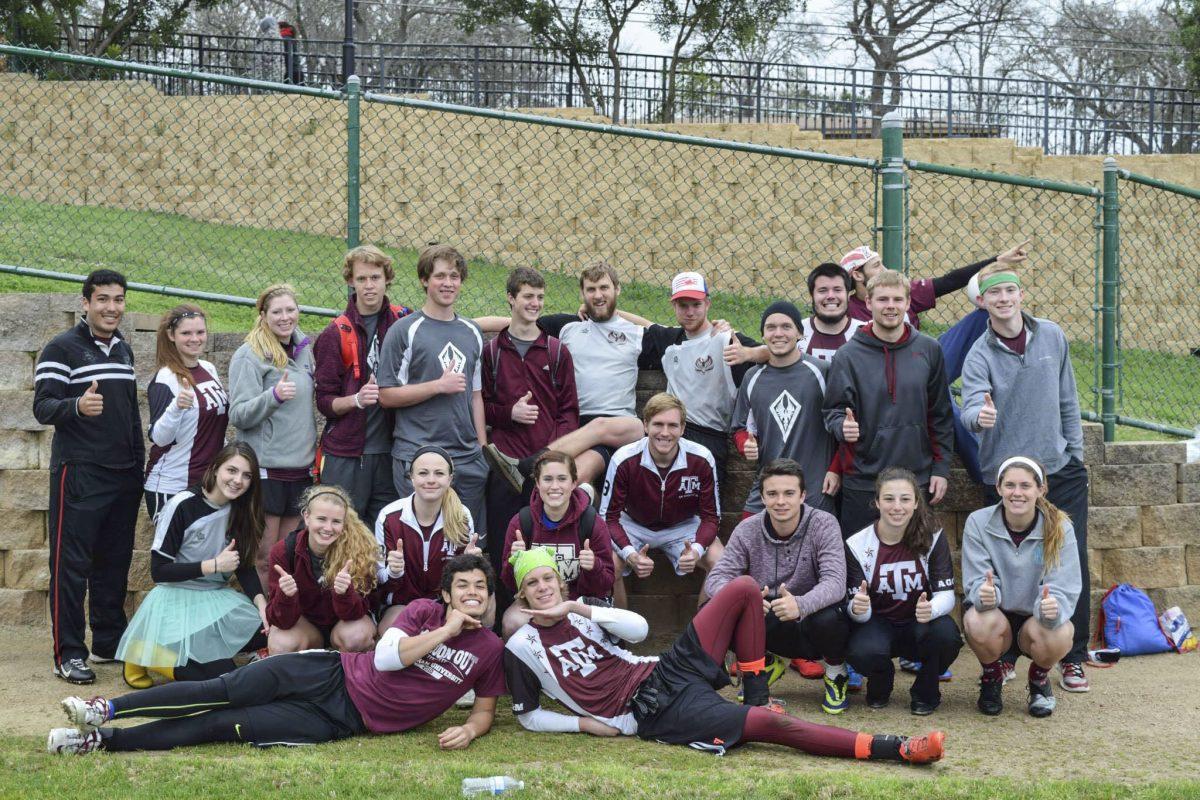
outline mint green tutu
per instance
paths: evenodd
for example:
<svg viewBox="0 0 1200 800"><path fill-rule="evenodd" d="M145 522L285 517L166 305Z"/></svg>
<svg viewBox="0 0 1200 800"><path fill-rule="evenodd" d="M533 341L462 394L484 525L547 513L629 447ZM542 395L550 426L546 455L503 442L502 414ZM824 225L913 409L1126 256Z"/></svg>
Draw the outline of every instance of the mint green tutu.
<svg viewBox="0 0 1200 800"><path fill-rule="evenodd" d="M150 591L131 620L119 644L116 655L118 660L147 667L179 667L191 661L205 663L230 658L241 650L263 625L257 609L242 593L227 586L215 589L182 588L160 583Z"/></svg>

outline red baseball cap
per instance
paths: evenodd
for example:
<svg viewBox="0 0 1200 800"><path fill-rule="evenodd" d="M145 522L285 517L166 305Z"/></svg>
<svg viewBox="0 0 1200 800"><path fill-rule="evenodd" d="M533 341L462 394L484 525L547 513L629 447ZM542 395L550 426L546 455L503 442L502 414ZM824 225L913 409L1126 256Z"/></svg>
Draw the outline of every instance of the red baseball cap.
<svg viewBox="0 0 1200 800"><path fill-rule="evenodd" d="M699 273L690 271L677 274L673 279L671 285L671 300L684 299L705 300L708 296L708 291L704 278Z"/></svg>

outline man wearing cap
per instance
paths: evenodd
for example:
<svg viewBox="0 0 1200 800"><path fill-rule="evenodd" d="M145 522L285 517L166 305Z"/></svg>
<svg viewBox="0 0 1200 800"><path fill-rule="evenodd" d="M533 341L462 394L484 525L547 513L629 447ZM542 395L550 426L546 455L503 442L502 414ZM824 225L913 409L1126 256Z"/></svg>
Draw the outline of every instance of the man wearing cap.
<svg viewBox="0 0 1200 800"><path fill-rule="evenodd" d="M1074 527L1082 576L1088 576L1087 526L1088 504L1088 473L1083 461L1083 440L1075 378L1064 331L1052 321L1034 317L1022 311L1024 293L1018 273L1008 270L988 275L980 281L980 296L988 315L988 329L970 348L963 365L963 425L980 434L980 461L984 474L995 474L1001 463L1015 455L1030 456L1046 467L1049 501L1069 515ZM1090 604L1087 591L1081 593L1071 620L1075 628L1073 648L1060 664L1062 687L1071 692L1087 692L1090 687L1082 666L1089 634ZM987 488L994 503L998 500L994 487Z"/></svg>
<svg viewBox="0 0 1200 800"><path fill-rule="evenodd" d="M667 392L684 402L687 414L683 437L706 447L715 459L718 479L723 481L728 451L728 438L736 391L752 364L744 362L731 367L726 360L726 351L756 347L757 341L730 330L717 330L709 318L711 302L706 281L700 273L688 271L677 274L672 280L670 297L678 327L648 324L643 339L643 363L656 368L660 364L667 380Z"/></svg>
<svg viewBox="0 0 1200 800"><path fill-rule="evenodd" d="M834 497L840 488L840 476L829 469L833 453L833 441L825 427L822 412L829 367L827 363L802 352L797 346L804 321L799 310L787 301L775 301L763 312L760 328L769 354L769 363L754 367L739 388L733 414L734 441L740 453L750 461L765 465L779 458L793 459L803 467L806 486L821 488L808 494L808 506L834 512ZM745 514L754 514L764 510L760 487L757 480L746 501Z"/></svg>
<svg viewBox="0 0 1200 800"><path fill-rule="evenodd" d="M908 321L914 328L919 329L919 313L935 307L937 298L965 287L970 279L984 267L994 262L1011 265L1025 261L1027 241L998 255L951 271L937 278L912 280L909 309L907 313ZM845 254L840 261L840 266L849 274L854 286L853 293L849 299L849 317L867 322L873 320L868 304L867 285L871 279L885 269L880 254L865 245L856 248Z"/></svg>
<svg viewBox="0 0 1200 800"><path fill-rule="evenodd" d="M840 520L845 538L872 524L879 514L873 506L875 478L888 466L902 466L914 473L934 504L940 503L947 489L953 436L953 419L942 351L933 338L919 332L905 319L909 308L909 280L899 272L884 270L872 278L867 291L873 322L860 330L836 355L829 370L824 412L826 429L840 442L846 442Z"/></svg>

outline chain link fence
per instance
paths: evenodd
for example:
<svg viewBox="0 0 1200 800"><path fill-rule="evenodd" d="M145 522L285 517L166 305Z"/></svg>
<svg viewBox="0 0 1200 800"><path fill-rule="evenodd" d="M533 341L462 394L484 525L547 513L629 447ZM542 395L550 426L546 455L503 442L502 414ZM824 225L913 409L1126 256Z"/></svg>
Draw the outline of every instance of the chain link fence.
<svg viewBox="0 0 1200 800"><path fill-rule="evenodd" d="M1085 415L1180 434L1200 421L1200 361L1191 355L1197 310L1179 279L1196 273L1193 237L1200 193L1128 172L1104 188L910 161L851 158L747 142L717 140L359 92L353 82L346 93L0 46L0 55L41 63L46 76L0 72L0 272L75 280L98 266L122 270L144 290L246 304L269 282L290 281L309 310L334 314L346 301L339 268L346 247L363 241L383 246L397 259L392 301L419 306L423 293L415 277L416 254L430 241L454 244L472 261L459 310L470 316L507 313L503 285L509 268L532 265L547 274L547 311L574 311L579 305L577 274L583 265L601 258L615 265L624 279L620 306L657 321L670 322L669 281L679 270L700 270L714 289L714 314L753 334L766 299L784 296L806 306L805 274L816 264L868 242L918 277L934 277L1031 239L1031 261L1024 271L1030 311L1060 321L1069 336ZM925 329L936 335L970 310L965 294L955 291L924 316ZM881 178L897 179L908 182L904 205L881 204ZM1117 264L1117 200L1125 259ZM188 83L189 91L168 94L162 82ZM1119 285L1124 308L1100 290Z"/></svg>

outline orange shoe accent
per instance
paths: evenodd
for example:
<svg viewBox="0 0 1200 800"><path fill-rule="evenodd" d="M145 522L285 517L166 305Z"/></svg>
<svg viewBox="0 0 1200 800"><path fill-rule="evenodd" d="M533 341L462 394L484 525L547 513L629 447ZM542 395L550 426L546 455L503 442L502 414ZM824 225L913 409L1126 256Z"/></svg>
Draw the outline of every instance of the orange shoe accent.
<svg viewBox="0 0 1200 800"><path fill-rule="evenodd" d="M859 732L856 736L854 747L854 758L864 760L869 758L871 754L871 744L874 737L870 734Z"/></svg>
<svg viewBox="0 0 1200 800"><path fill-rule="evenodd" d="M736 667L741 673L750 674L758 674L764 671L765 667L765 657L756 660L744 662L740 661L736 663Z"/></svg>
<svg viewBox="0 0 1200 800"><path fill-rule="evenodd" d="M944 744L945 734L941 731L934 731L924 736L910 738L901 745L900 752L901 757L906 761L913 764L925 764L940 760L944 754Z"/></svg>
<svg viewBox="0 0 1200 800"><path fill-rule="evenodd" d="M807 679L819 679L823 678L825 673L824 668L820 662L804 659L796 658L791 661L792 668L799 672L801 676Z"/></svg>

